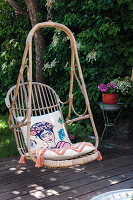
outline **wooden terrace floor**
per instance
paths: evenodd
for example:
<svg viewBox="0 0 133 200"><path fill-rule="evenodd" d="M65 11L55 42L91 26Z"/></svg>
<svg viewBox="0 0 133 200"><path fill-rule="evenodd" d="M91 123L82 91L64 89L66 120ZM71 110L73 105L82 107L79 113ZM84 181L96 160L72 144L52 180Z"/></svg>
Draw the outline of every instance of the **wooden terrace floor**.
<svg viewBox="0 0 133 200"><path fill-rule="evenodd" d="M77 166L72 168L62 169L55 169L35 168L33 163L31 161L27 161L27 165L19 164L18 162L19 158L18 157L7 159L0 161L0 200L14 199L17 200L35 200L39 199L54 200L88 200L94 196L108 191L120 189L133 188L133 151L125 150L120 152L118 151L114 153L109 152L103 157L103 161L99 162L97 161L81 166Z"/></svg>

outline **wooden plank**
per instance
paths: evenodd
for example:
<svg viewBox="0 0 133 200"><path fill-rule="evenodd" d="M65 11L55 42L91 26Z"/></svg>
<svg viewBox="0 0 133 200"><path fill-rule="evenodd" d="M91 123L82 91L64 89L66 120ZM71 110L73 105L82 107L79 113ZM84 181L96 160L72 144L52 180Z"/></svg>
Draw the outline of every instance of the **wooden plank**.
<svg viewBox="0 0 133 200"><path fill-rule="evenodd" d="M9 177L6 178L2 179L1 179L0 183L0 187L8 185L8 186L13 183L17 184L18 183L23 182L25 179L25 184L28 181L36 180L41 179L42 179L42 178L46 180L48 176L56 176L56 178L59 178L63 176L67 176L75 173L74 172L74 171L70 169L62 170L56 170L48 171L47 173L47 170L43 168L41 169L36 168L35 167L36 171L31 171L27 170L26 172L21 171L21 169L17 171L18 174L15 173L12 177L13 178Z"/></svg>
<svg viewBox="0 0 133 200"><path fill-rule="evenodd" d="M97 173L95 172L99 173L103 171L118 167L120 166L124 166L126 164L130 164L132 163L132 159L131 158L126 161L124 156L123 158L116 160L120 162L117 162L113 161L113 165L109 163L109 165L108 167L108 163L103 161L104 162L95 162L95 167L91 168L90 163L87 164L87 165L76 167L71 168L67 169L59 169L55 171L56 170L50 169L41 168L39 169L37 168L29 169L29 165L25 170L25 165L21 165L24 166L19 169L14 171L14 168L10 168L11 170L8 175L9 176L4 176L4 180L1 176L1 180L0 185L5 184L10 184L11 179L12 180L16 182L16 181L20 181L23 180L23 176L25 176L25 180L30 178L30 173L33 174L31 177L38 176L38 178L43 175L43 176L48 174L51 173L57 172L61 174L63 172L65 176L65 173L69 174L66 172L69 171L70 173L70 174L74 172L82 172L90 174ZM97 170L94 169L97 168ZM89 171L88 169L89 167ZM6 178L6 182L5 180Z"/></svg>
<svg viewBox="0 0 133 200"><path fill-rule="evenodd" d="M10 161L11 164L15 163L20 159L18 158L20 157L16 156L14 157L3 159L0 160L0 167L6 164L7 162L7 165Z"/></svg>
<svg viewBox="0 0 133 200"><path fill-rule="evenodd" d="M61 199L67 200L74 199L78 197L80 194L80 196L85 194L87 192L93 192L97 190L100 190L104 188L109 187L111 186L127 180L128 179L132 179L133 181L133 171L131 172L123 173L122 175L114 176L114 177L102 180L89 184L69 190L62 193L61 193L55 197L55 195L53 195L49 197L47 197L47 200L63 200ZM25 200L28 200L28 198L25 198ZM55 188L55 190L58 194L58 190L57 192Z"/></svg>
<svg viewBox="0 0 133 200"><path fill-rule="evenodd" d="M52 198L56 200L56 197L62 200L67 200L67 195L72 198L79 198L82 196L91 194L90 196L94 195L93 191L90 187L93 183L93 186L99 182L100 188L96 185L97 186L95 191L104 191L108 188L112 187L112 188L121 183L121 184L127 181L125 176L123 180L118 181L118 183L111 184L106 187L103 185L103 180L107 181L110 178L112 182L112 179L115 175L116 177L123 176L131 171L132 174L133 165L132 167L133 161L133 155L125 155L117 158L107 159L101 162L97 162L89 163L83 166L79 166L66 169L59 169L59 170L40 168L34 168L34 163L30 163L24 170L25 165L16 164L15 162L19 160L13 160L11 164L4 161L7 167L0 165L0 200L15 198L22 199L28 198L33 200L34 198L37 199L37 194L41 198L47 199ZM133 178L132 180L130 176L128 183L133 183ZM16 166L16 168L14 171L10 169ZM84 190L87 186L91 190ZM73 191L78 191L74 193L76 195L71 196L73 193Z"/></svg>
<svg viewBox="0 0 133 200"><path fill-rule="evenodd" d="M86 175L78 173L77 173L64 177L66 176L60 176L59 174L57 178L57 174L51 176L45 177L47 178L41 177L41 179L40 180L36 180L36 178L35 178L31 181L25 183L23 180L22 184L20 183L10 185L10 188L8 184L6 187L0 187L0 199L5 198L10 199L18 195L13 191L17 191L19 195L20 194L22 195L27 194L32 191L38 189L36 190L40 190L39 191L44 189L45 188L55 187L56 184L58 186L59 182L61 184L65 178L66 181L73 181L81 179L85 177L86 177Z"/></svg>
<svg viewBox="0 0 133 200"><path fill-rule="evenodd" d="M46 171L42 168L39 172L38 174L38 170L40 169L37 169L36 173L30 172L28 170L26 174L26 171L24 175L24 173L12 176L14 177L12 178L8 177L5 179L4 180L2 179L0 183L0 188L3 188L3 191L5 187L7 189L10 190L10 185L12 189L13 184L16 187L15 185L19 185L19 187L23 187L29 184L31 181L38 180L38 179L42 181L44 180L48 183L51 176L59 182L60 182L61 177L64 177L65 181L65 182L69 181L68 177L72 178L72 180L77 179L76 174L80 172L82 173L81 176L81 178L83 173L83 176L87 176L86 175L90 177L90 175L88 174L96 175L98 172L99 174L99 168L96 169L93 174L91 172L92 168L90 171L90 173L87 172L83 170L82 166L72 169L56 170L51 170L51 171L47 173L47 168ZM100 168L101 170L100 171L104 173L107 171L107 172L112 169L114 170L115 168L116 167L111 165L107 168L105 167ZM124 160L124 162L121 161L121 166L122 166L129 164L128 165L130 164L130 160L129 159L128 163ZM65 179L65 176L67 176L67 179ZM20 172L18 171L20 173L21 173L21 169L20 168ZM73 174L74 176L74 177L72 176ZM24 180L25 178L25 182Z"/></svg>
<svg viewBox="0 0 133 200"><path fill-rule="evenodd" d="M0 174L4 173L4 174L8 173L8 170L12 167L13 168L18 167L22 167L35 168L35 163L34 162L30 160L26 160L26 164L19 164L19 160L21 158L17 158L19 159L13 161L14 162L10 162L10 159L9 162L4 163L6 162L4 162L0 167Z"/></svg>
<svg viewBox="0 0 133 200"><path fill-rule="evenodd" d="M123 167L118 169L109 171L108 173L104 173L94 176L87 176L83 177L80 173L75 176L78 178L76 181L75 178L72 182L71 177L67 177L69 182L64 184L64 182L61 183L60 181L58 184L58 179L56 184L54 183L48 184L49 182L49 176L48 179L43 181L41 180L37 182L32 183L33 187L33 188L28 187L30 188L25 187L21 188L20 189L15 187L15 188L18 193L19 194L14 194L14 192L9 192L9 191L4 194L0 194L0 198L13 198L18 195L18 197L24 195L24 199L26 199L30 197L31 199L31 192L34 197L34 193L36 196L36 193L40 192L40 194L45 194L43 195L47 197L51 194L54 194L54 191L59 194L63 200L63 195L65 195L65 199L67 194L68 196L70 191L70 195L71 194L73 190L79 192L80 189L80 193L77 194L80 195L82 190L81 188L88 187L93 184L94 189L95 188L94 186L96 183L97 187L100 185L101 185L101 187L106 187L102 185L101 184L102 181L104 184L104 180L107 184L108 181L107 180L111 178L112 179L114 179L114 176L117 180L119 178L121 182L122 180L122 175L125 174L124 177L125 175L124 179L128 174L129 177L129 171L133 169L133 165L131 165L129 166ZM131 171L131 177L133 177L133 171ZM73 175L74 178L75 175ZM63 181L63 180L64 179L60 180ZM50 192L47 191L51 191L51 193ZM76 176L79 175L78 177ZM39 188L40 186L40 190Z"/></svg>
<svg viewBox="0 0 133 200"><path fill-rule="evenodd" d="M8 166L8 170L6 169L3 173L3 170L0 174L1 180L0 185L3 184L5 184L5 180L6 178L6 183L10 183L10 180L15 178L16 180L13 181L18 181L22 178L20 177L26 176L26 179L30 178L29 177L29 171L34 175L32 176L38 175L36 176L41 176L46 174L53 173L53 170L55 169L41 168L39 169L34 167L34 163L30 162L28 162L29 166L25 165L18 164L14 167L10 166ZM112 160L114 159L107 161L109 160L99 162L95 161L96 162L85 164L87 165L73 167L71 168L63 169L59 169L59 173L64 172L64 173L67 172L67 169L71 174L74 170L78 172L79 170L80 172L82 171L86 173L91 174L95 173L95 168L98 168L96 169L99 170L99 173L103 171L103 167L105 171L107 169L113 169L111 168L114 167L125 165L128 161L129 165L131 163L133 163L133 156L131 156L125 157L127 156L116 159ZM16 176L17 174L17 179L16 179L15 175ZM113 167L112 164L112 163L113 161ZM32 165L33 167L31 167ZM97 174L98 172L97 170ZM9 178L9 182L8 180Z"/></svg>
<svg viewBox="0 0 133 200"><path fill-rule="evenodd" d="M23 165L18 163L19 159L18 156L15 160L15 158L11 159L10 158L8 162L8 159L4 159L4 161L0 163L3 164L0 167L0 176L2 179L2 175L4 177L10 176L11 173L9 172L11 171L10 168L19 168L20 166L25 167L29 169L34 168L35 163L31 162L33 161L27 161L29 160L26 161L27 165ZM97 162L102 168L102 163L104 162L105 164L106 165L113 161L114 163L118 162L122 162L120 161L124 159L123 155L121 158L121 156L116 158L112 157L114 158L108 160L104 160L104 157L102 162L100 162L101 164L98 163L97 161L90 163L89 163L88 167L90 168L88 169L93 168L94 168ZM129 160L133 159L133 154L129 155L126 156L125 154L125 160ZM88 165L83 165L86 166ZM49 170L48 168L47 170Z"/></svg>
<svg viewBox="0 0 133 200"><path fill-rule="evenodd" d="M94 170L95 172L95 168L97 168L97 171L99 168L99 172L102 168L106 169L114 166L115 167L121 166L121 164L132 163L133 159L133 155L132 155L128 157L124 156L119 158L113 159L109 160L111 159L104 161L105 160L98 162L98 164L93 166L91 170L90 171L89 165L85 165L85 170L89 172L89 170L92 174ZM113 162L113 166L112 164Z"/></svg>
<svg viewBox="0 0 133 200"><path fill-rule="evenodd" d="M86 177L86 174L82 173L83 174L79 173L74 173L74 172L71 174L65 174L65 176L62 172L62 174L48 174L48 175L44 177L44 176L39 177L39 179L36 178L38 177L35 177L26 181L24 181L24 179L20 182L16 182L16 184L13 180L10 184L1 186L0 189L0 193L12 190L14 187L18 188L25 187L32 182L40 184L42 182L44 182L44 185L46 185L50 187L56 185L58 185L60 181L61 184L65 178L66 183L67 182L80 179L81 178Z"/></svg>
<svg viewBox="0 0 133 200"><path fill-rule="evenodd" d="M117 190L125 189L129 189L133 188L133 179L129 179L129 180L124 181L114 185L112 185L108 187L98 190L94 191L90 193L84 194L86 195L77 196L76 198L79 200L88 200L86 199L91 200L89 199L95 196L99 195L103 193L112 191ZM74 200L73 198L72 200Z"/></svg>
<svg viewBox="0 0 133 200"><path fill-rule="evenodd" d="M15 158L4 159L0 161L0 172L3 170L8 171L5 169L9 169L9 167L12 167L10 166L15 167L17 165L19 165L19 161L20 157L13 157ZM117 160L119 160L123 159L123 155L124 155L125 159L129 160L127 159L129 158L130 160L133 156L133 154L129 154L127 155L125 154L121 155L120 157L118 153L116 157L115 155L114 158L111 154L112 158L108 158L110 156L106 157L108 156L103 156L103 161L108 163L109 161L114 160L112 161L117 162ZM35 164L34 162L26 160L26 161L28 168L30 165L31 169L33 167L34 169ZM90 167L95 165L94 163L98 162L96 160L95 162L89 163L89 165ZM108 159L104 159L107 157ZM22 166L26 166L26 165L22 165Z"/></svg>

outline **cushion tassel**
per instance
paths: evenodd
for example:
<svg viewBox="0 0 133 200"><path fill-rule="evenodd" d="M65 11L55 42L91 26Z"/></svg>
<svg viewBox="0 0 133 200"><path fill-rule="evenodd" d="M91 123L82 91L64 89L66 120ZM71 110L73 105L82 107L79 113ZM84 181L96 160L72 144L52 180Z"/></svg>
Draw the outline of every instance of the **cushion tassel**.
<svg viewBox="0 0 133 200"><path fill-rule="evenodd" d="M98 155L97 160L100 161L102 160L102 156L100 152L98 151L96 147L92 146L94 145L90 143L90 147L94 147L96 152L98 153Z"/></svg>
<svg viewBox="0 0 133 200"><path fill-rule="evenodd" d="M38 156L36 162L36 163L35 167L39 167L38 168L43 166L44 164L44 158L39 155Z"/></svg>
<svg viewBox="0 0 133 200"><path fill-rule="evenodd" d="M96 151L98 154L98 156L97 160L100 161L102 160L102 156L100 152L97 150Z"/></svg>
<svg viewBox="0 0 133 200"><path fill-rule="evenodd" d="M23 154L20 158L19 163L24 164L26 164L25 159L26 156L24 155Z"/></svg>

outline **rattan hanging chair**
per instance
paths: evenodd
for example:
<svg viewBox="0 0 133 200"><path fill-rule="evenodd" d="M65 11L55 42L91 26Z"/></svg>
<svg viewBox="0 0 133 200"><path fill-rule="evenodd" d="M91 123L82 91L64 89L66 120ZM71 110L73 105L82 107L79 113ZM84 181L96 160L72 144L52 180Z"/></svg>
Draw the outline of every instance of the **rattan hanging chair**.
<svg viewBox="0 0 133 200"><path fill-rule="evenodd" d="M25 159L31 159L36 163L36 167L44 166L47 167L69 167L75 165L79 165L96 160L101 160L102 158L98 150L97 151L98 143L98 136L92 114L89 101L87 94L85 85L79 60L78 55L76 43L75 39L71 31L65 26L61 24L48 21L50 22L44 22L37 24L33 27L29 33L26 41L26 45L23 56L20 71L18 77L17 84L10 89L7 94L5 101L10 113L9 118L9 127L13 130L15 137L18 150L21 156L20 162L25 164ZM59 29L63 31L67 34L70 39L71 45L71 70L70 83L69 98L67 102L63 103L59 97L53 89L47 85L40 83L36 82L32 82L32 39L35 33L39 28L50 27ZM88 142L82 142L75 144L71 143L67 133L66 124L78 121L78 120L87 119L89 118L93 128L95 139L95 146ZM73 104L73 83L75 77L78 83L85 100L86 108L84 113L80 115L76 113ZM61 109L61 105L69 103L68 119L65 123L64 121ZM27 80L25 83L23 77L25 69L27 69ZM77 115L76 118L71 119L71 109ZM75 69L75 65L78 69L79 76L76 74ZM25 65L27 56L29 61L29 65Z"/></svg>

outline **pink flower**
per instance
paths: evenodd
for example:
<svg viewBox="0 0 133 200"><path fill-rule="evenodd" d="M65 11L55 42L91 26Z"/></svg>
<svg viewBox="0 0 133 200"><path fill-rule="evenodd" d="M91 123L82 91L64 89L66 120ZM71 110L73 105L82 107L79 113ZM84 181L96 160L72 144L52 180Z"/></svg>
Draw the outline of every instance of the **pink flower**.
<svg viewBox="0 0 133 200"><path fill-rule="evenodd" d="M112 93L118 92L118 87L112 82L110 83L105 84L103 83L98 86L98 88L99 90L104 93L109 93L107 94Z"/></svg>
<svg viewBox="0 0 133 200"><path fill-rule="evenodd" d="M105 85L103 83L99 85L98 88L99 89Z"/></svg>
<svg viewBox="0 0 133 200"><path fill-rule="evenodd" d="M103 87L102 89L101 87L101 92L105 92L109 89L107 87Z"/></svg>
<svg viewBox="0 0 133 200"><path fill-rule="evenodd" d="M70 133L69 136L73 141L75 139L74 136L73 137Z"/></svg>
<svg viewBox="0 0 133 200"><path fill-rule="evenodd" d="M107 86L108 87L112 84L109 83L105 85Z"/></svg>

